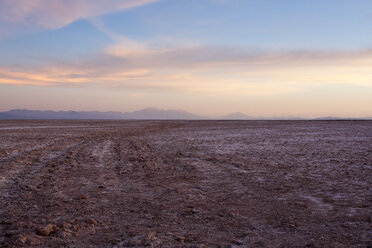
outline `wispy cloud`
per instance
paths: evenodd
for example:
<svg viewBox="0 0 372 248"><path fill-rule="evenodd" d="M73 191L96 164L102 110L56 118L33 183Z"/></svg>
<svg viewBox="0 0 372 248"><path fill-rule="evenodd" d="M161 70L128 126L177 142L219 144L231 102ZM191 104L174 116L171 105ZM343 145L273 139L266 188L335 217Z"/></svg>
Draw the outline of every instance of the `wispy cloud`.
<svg viewBox="0 0 372 248"><path fill-rule="evenodd" d="M125 89L143 89L165 91L194 92L198 94L217 95L271 95L291 93L313 85L342 84L372 87L372 50L350 51L268 51L253 49L197 46L153 48L147 45L128 40L125 45L120 43L109 47L100 53L85 58L78 61L50 62L48 66L40 66L36 68L18 67L0 67L0 84L34 85L51 86L57 85L69 87L87 85L98 85L102 87L117 87Z"/></svg>
<svg viewBox="0 0 372 248"><path fill-rule="evenodd" d="M159 1L161 0L104 0L104 4L102 0L17 0L0 0L0 35L9 35L13 29L17 29L23 26L29 29L57 29L65 26L79 19L85 19L139 6Z"/></svg>

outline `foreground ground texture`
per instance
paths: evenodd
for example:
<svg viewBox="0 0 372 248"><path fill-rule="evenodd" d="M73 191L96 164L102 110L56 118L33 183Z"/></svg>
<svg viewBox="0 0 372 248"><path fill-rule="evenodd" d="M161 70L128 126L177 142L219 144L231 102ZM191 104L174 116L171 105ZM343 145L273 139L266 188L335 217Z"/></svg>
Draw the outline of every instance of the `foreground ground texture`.
<svg viewBox="0 0 372 248"><path fill-rule="evenodd" d="M238 247L371 247L372 183L372 122L362 121L331 121L327 122L313 121L0 121L0 247Z"/></svg>

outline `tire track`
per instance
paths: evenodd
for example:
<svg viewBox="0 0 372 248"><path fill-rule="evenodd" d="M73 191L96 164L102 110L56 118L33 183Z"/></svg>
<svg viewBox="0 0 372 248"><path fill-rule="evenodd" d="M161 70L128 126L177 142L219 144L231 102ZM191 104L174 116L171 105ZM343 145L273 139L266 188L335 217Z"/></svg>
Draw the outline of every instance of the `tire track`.
<svg viewBox="0 0 372 248"><path fill-rule="evenodd" d="M369 246L368 232L370 228L371 209L368 192L370 184L370 123L355 123L364 127L359 132L354 123L333 122L329 123L301 122L200 122L124 121L90 122L80 121L90 128L57 128L53 131L37 132L20 132L19 141L29 140L28 145L16 146L26 149L35 149L1 163L0 174L5 188L0 189L0 246L5 247L233 247L338 247L340 243L351 248ZM6 138L7 142L16 142L16 138ZM47 144L44 148L37 147Z"/></svg>

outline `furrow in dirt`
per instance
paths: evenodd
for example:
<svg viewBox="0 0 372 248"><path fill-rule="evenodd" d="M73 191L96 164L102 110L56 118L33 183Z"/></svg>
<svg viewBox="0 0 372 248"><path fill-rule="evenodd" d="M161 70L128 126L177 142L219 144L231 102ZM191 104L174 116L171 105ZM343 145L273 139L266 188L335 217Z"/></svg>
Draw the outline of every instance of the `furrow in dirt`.
<svg viewBox="0 0 372 248"><path fill-rule="evenodd" d="M370 189L372 178L372 126L371 122L241 121L94 121L20 121L1 123L0 172L0 242L2 247L280 247L367 247L372 245L370 237L372 209ZM12 125L16 127L34 127L13 129Z"/></svg>

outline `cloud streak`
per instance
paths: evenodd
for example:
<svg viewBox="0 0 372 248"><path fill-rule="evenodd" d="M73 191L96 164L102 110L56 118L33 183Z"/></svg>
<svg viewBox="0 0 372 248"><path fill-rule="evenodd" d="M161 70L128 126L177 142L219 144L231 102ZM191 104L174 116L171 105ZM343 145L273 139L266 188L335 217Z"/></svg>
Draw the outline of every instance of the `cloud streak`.
<svg viewBox="0 0 372 248"><path fill-rule="evenodd" d="M38 29L56 29L67 25L79 19L88 19L101 31L115 43L100 52L74 61L59 61L41 60L44 65L32 66L24 64L17 67L11 66L0 66L0 84L51 86L64 86L69 87L93 85L104 87L117 87L125 89L145 89L165 91L193 92L200 94L261 95L279 94L297 91L301 91L303 87L316 84L342 84L372 87L372 73L370 69L372 65L372 50L346 51L309 51L303 50L287 51L264 50L248 48L206 46L198 45L158 45L165 42L153 42L141 43L110 31L101 21L99 16L116 11L123 10L155 2L161 0L106 0L104 6L101 0L1 0L0 4L0 32L5 29L1 24L18 26L23 25Z"/></svg>
<svg viewBox="0 0 372 248"><path fill-rule="evenodd" d="M64 86L69 87L93 85L103 87L116 87L124 89L136 89L156 91L172 91L187 92L208 95L273 95L292 93L314 85L327 85L334 84L357 85L365 87L372 87L372 50L350 51L269 51L220 47L213 47L195 46L172 48L153 48L139 44L134 51L120 44L108 48L103 52L84 58L79 61L51 62L47 65L29 68L24 66L18 67L8 67L4 66L0 68L0 84L51 86Z"/></svg>
<svg viewBox="0 0 372 248"><path fill-rule="evenodd" d="M4 36L9 35L16 29L20 29L24 28L36 30L49 29L56 29L61 28L79 19L85 19L103 15L155 2L160 1L161 0L105 0L104 3L100 0L16 0L0 0L0 35Z"/></svg>

